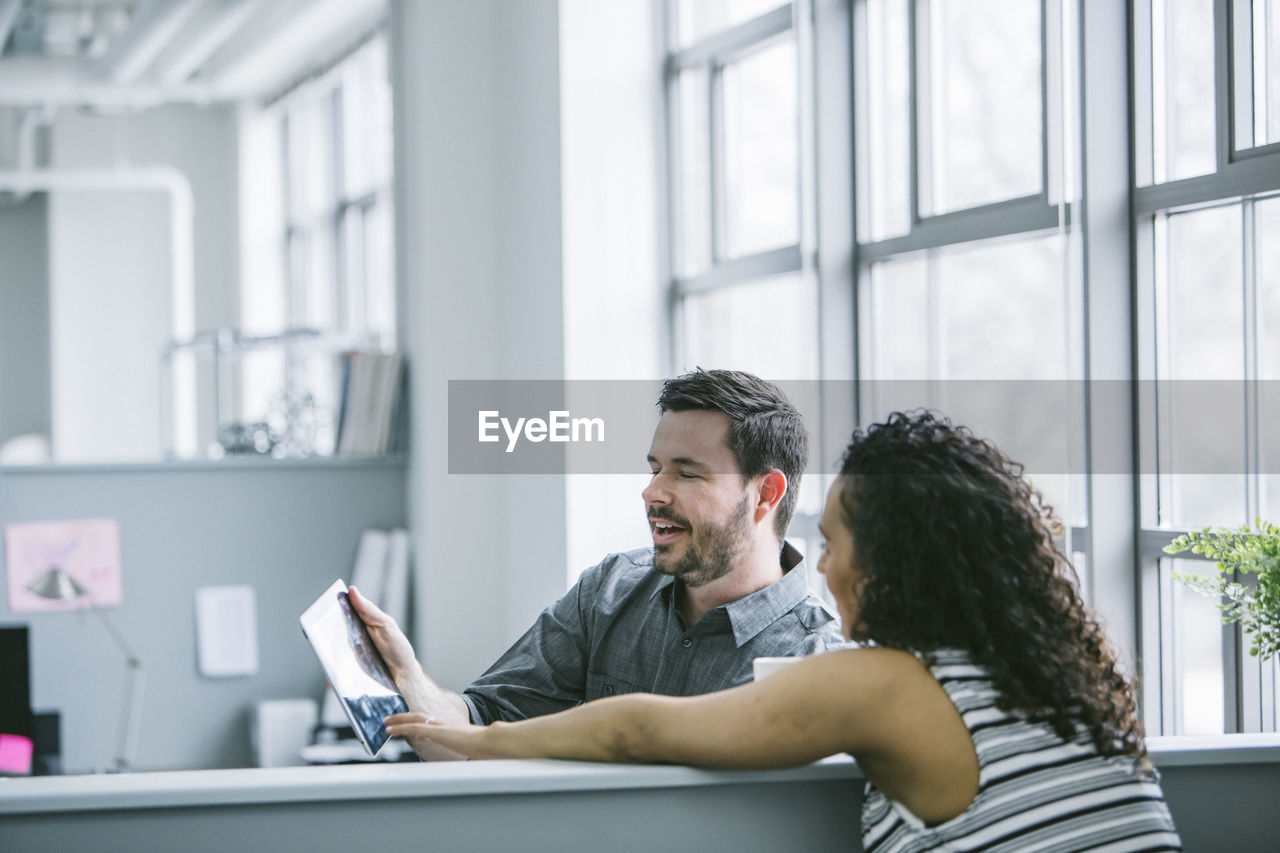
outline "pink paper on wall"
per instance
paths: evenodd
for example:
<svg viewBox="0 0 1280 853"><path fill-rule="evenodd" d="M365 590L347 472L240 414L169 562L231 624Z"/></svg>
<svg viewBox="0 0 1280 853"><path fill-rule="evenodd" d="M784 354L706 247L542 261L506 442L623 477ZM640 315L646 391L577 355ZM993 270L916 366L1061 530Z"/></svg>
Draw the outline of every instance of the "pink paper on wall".
<svg viewBox="0 0 1280 853"><path fill-rule="evenodd" d="M121 564L118 525L112 518L8 524L5 534L9 605L13 613L80 609L89 606L106 607L120 606L122 600ZM60 601L44 599L29 592L28 587L47 570L60 566L76 581L87 590L87 594L74 601Z"/></svg>

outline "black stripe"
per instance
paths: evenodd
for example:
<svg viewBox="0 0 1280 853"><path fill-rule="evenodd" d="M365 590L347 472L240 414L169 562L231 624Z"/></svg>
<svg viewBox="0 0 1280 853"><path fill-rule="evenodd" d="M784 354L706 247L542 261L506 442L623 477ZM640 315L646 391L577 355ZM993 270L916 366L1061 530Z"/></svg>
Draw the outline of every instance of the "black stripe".
<svg viewBox="0 0 1280 853"><path fill-rule="evenodd" d="M870 846L864 846L864 853L873 853L896 834L900 828L904 827L904 822L902 816L895 813L895 818L894 822L890 824L888 829Z"/></svg>
<svg viewBox="0 0 1280 853"><path fill-rule="evenodd" d="M1073 764L1096 760L1099 756L1095 754L1084 754L1069 757L1050 762L1042 763L1003 775L996 779L989 779L984 787L989 788L1044 770L1059 768ZM1137 780L1129 779L1126 783Z"/></svg>
<svg viewBox="0 0 1280 853"><path fill-rule="evenodd" d="M1070 812L1062 812L1036 824L1023 827L988 844L972 850L987 850L995 846L1051 826L1057 823L1062 823L1078 817L1089 815L1100 815L1114 808L1147 802L1163 802L1158 797L1146 796L1136 796L1102 805L1078 809Z"/></svg>

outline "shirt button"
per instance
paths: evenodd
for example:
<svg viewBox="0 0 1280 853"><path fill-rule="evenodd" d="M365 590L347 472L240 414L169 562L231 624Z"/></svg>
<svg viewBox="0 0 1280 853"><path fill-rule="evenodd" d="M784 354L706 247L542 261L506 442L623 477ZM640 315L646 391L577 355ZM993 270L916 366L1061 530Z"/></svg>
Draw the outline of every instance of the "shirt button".
<svg viewBox="0 0 1280 853"><path fill-rule="evenodd" d="M605 695L613 695L615 692L615 687L611 684L606 684L604 689Z"/></svg>
<svg viewBox="0 0 1280 853"><path fill-rule="evenodd" d="M682 643L682 646L687 649L691 647L693 643L691 639L685 638Z"/></svg>

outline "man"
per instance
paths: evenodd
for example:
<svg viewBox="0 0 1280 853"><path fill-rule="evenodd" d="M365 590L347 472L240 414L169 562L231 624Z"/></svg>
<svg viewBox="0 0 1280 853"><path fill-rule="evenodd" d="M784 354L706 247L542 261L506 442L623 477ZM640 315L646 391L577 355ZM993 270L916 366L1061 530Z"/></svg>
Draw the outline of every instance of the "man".
<svg viewBox="0 0 1280 853"><path fill-rule="evenodd" d="M349 595L370 631L410 709L445 722L486 724L552 713L586 701L631 691L683 696L717 691L749 681L754 657L806 655L843 642L833 616L807 589L802 572L791 571L802 558L783 538L795 509L800 479L807 460L808 437L798 412L776 387L744 372L700 370L666 381L657 404L661 413L648 456L652 477L643 494L654 547L611 556L584 573L572 590L541 614L538 621L483 675L460 694L441 689L425 675L402 631L353 587ZM412 745L423 758L455 758L424 739Z"/></svg>

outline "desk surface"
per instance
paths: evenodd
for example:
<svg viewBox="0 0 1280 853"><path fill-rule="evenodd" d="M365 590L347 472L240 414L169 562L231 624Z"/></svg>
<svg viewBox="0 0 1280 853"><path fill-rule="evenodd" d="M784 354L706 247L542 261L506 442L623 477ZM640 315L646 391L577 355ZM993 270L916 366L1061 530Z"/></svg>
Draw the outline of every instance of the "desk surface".
<svg viewBox="0 0 1280 853"><path fill-rule="evenodd" d="M812 765L773 771L727 771L663 765L625 765L547 760L377 764L303 767L147 772L74 776L0 779L0 814L263 803L509 794L650 789L860 779L860 771L848 757L834 757ZM1149 738L1150 759L1159 767L1219 764L1280 763L1280 734Z"/></svg>

